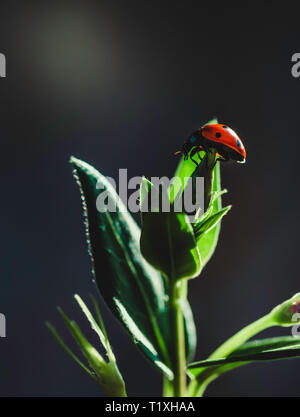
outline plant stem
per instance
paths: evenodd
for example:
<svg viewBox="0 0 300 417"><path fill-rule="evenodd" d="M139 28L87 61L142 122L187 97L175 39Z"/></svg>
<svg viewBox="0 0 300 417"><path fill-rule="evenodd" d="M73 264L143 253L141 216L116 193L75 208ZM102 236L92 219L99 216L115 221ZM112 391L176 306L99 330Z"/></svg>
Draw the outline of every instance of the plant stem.
<svg viewBox="0 0 300 417"><path fill-rule="evenodd" d="M225 358L233 352L252 337L258 333L277 324L273 320L271 314L267 314L254 322L248 325L242 329L226 341L211 354L208 359L218 359ZM218 375L218 369L221 367L213 367L209 368L203 368L201 372L194 381L193 379L189 385L188 392L189 396L202 396L209 383L213 381Z"/></svg>
<svg viewBox="0 0 300 417"><path fill-rule="evenodd" d="M176 357L174 367L174 378L173 382L174 392L174 397L181 397L185 396L186 392L186 363L185 342L184 321L182 311L182 301L185 300L187 291L187 282L183 280L175 282L172 283L170 303L172 319L172 332L174 341L175 349L175 355Z"/></svg>
<svg viewBox="0 0 300 417"><path fill-rule="evenodd" d="M270 314L268 314L248 325L242 329L230 338L225 342L210 355L209 359L214 359L227 357L231 353L248 340L255 335L260 332L275 324L272 319Z"/></svg>
<svg viewBox="0 0 300 417"><path fill-rule="evenodd" d="M162 396L165 397L173 397L174 395L174 389L172 381L171 381L165 376L163 376L163 389Z"/></svg>

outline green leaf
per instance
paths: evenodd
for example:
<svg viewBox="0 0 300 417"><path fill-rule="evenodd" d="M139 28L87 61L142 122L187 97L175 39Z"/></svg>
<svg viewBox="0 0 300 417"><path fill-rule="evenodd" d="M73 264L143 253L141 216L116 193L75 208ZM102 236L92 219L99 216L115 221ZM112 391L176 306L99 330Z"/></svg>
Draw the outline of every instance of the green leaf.
<svg viewBox="0 0 300 417"><path fill-rule="evenodd" d="M244 344L231 354L226 359L214 360L209 360L192 363L188 366L188 373L192 379L192 381L189 387L189 395L194 397L203 395L204 391L211 382L223 374L239 367L259 361L264 361L295 358L300 356L299 352L295 352L300 350L300 338L297 338L289 336L285 336L251 341Z"/></svg>
<svg viewBox="0 0 300 417"><path fill-rule="evenodd" d="M98 334L106 350L109 361L107 363L95 348L90 344L81 331L75 321L69 319L62 309L58 306L58 310L62 318L87 361L93 372L80 361L67 346L61 338L54 327L49 323L45 323L55 338L61 346L81 368L85 370L101 387L107 396L118 397L127 396L124 381L118 367L114 356L110 348L109 341L104 345L103 335L95 320L84 303L79 296L75 296L76 300L87 317L92 327Z"/></svg>
<svg viewBox="0 0 300 417"><path fill-rule="evenodd" d="M211 198L209 205L206 211L202 216L201 214L201 210L199 209L195 216L195 223L201 223L208 219L209 217L213 215L213 208L214 203L219 197L228 192L227 189L223 189L223 190L217 192L213 192Z"/></svg>
<svg viewBox="0 0 300 417"><path fill-rule="evenodd" d="M204 126L210 125L213 124L217 124L218 123L218 119L216 117L212 119L211 120L203 125Z"/></svg>
<svg viewBox="0 0 300 417"><path fill-rule="evenodd" d="M172 369L173 353L169 322L168 300L165 281L161 274L150 265L146 261L141 254L139 245L140 237L140 229L126 209L110 182L90 165L73 157L71 161L75 169L74 173L80 188L82 197L89 252L92 260L94 277L98 288L106 304L140 349L154 364L170 378L173 377ZM109 211L100 212L99 208L103 208L104 196L106 196L106 201L115 207L115 212ZM191 358L194 348L193 343L195 336L187 331L187 336L189 351ZM191 329L191 325L186 325L186 329Z"/></svg>
<svg viewBox="0 0 300 417"><path fill-rule="evenodd" d="M212 256L216 248L220 232L221 222L218 222L209 232L203 235L197 242L198 248L201 256L202 268L206 265ZM214 168L213 173L213 178L212 193L218 193L218 197L214 200L211 212L211 216L212 215L218 212L222 209L221 191L220 164L221 163L217 162ZM184 183L184 178L192 176L195 170L195 166L194 162L190 160L190 157L186 160L182 157L179 163L175 172L175 176L180 178L181 182ZM178 183L175 183L171 195L176 195L179 191ZM218 121L216 118L206 123L206 125L218 123ZM205 152L201 152L201 157L205 156ZM200 162L196 154L194 158L199 162Z"/></svg>
<svg viewBox="0 0 300 417"><path fill-rule="evenodd" d="M201 261L192 226L184 213L175 213L172 206L168 212L161 211L159 207L150 207L150 197L154 195L149 192L152 191L156 192L159 201L162 201L163 195L163 190L157 190L147 179L142 180L140 196L142 225L142 231L140 244L142 253L146 260L157 269L163 273L166 278L174 281L185 278L192 278L199 275L201 266ZM169 200L167 195L165 197L167 204Z"/></svg>
<svg viewBox="0 0 300 417"><path fill-rule="evenodd" d="M215 227L227 213L231 208L231 206L227 206L216 213L211 215L205 220L193 225L195 236L197 240L201 238L203 235L207 233Z"/></svg>
<svg viewBox="0 0 300 417"><path fill-rule="evenodd" d="M298 358L300 357L300 338L289 336L284 337L278 337L251 341L244 344L226 358L223 358L215 360L207 360L191 363L188 367L188 371L195 376L199 375L203 368L224 366L230 364L243 363L243 364L261 361L270 361L287 359ZM228 371L231 368L227 368Z"/></svg>
<svg viewBox="0 0 300 417"><path fill-rule="evenodd" d="M265 351L268 351L276 349L286 348L294 346L300 345L300 338L292 336L279 336L281 337L276 337L254 340L250 341L242 345L228 357L234 357L259 354Z"/></svg>
<svg viewBox="0 0 300 417"><path fill-rule="evenodd" d="M110 345L107 335L106 330L104 333L101 329L91 313L88 308L79 295L76 294L74 297L77 302L88 320L90 324L92 329L96 332L100 340L100 341L105 349L109 359L115 361L115 358ZM101 322L102 326L100 327L104 328L104 324L102 318L101 318ZM98 314L101 316L99 309L98 310Z"/></svg>
<svg viewBox="0 0 300 417"><path fill-rule="evenodd" d="M200 239L197 242L198 248L201 256L202 264L202 269L206 265L212 256L216 248L220 232L221 222L218 222L210 231L202 235ZM221 163L217 162L214 169L213 188L213 193L216 192L218 193L218 197L214 200L211 215L218 213L222 209L221 192L220 167L220 164Z"/></svg>
<svg viewBox="0 0 300 417"><path fill-rule="evenodd" d="M107 343L109 343L107 332L106 330L102 316L100 312L99 306L94 296L90 294L90 296L94 309L98 323L102 332L104 336L106 344Z"/></svg>
<svg viewBox="0 0 300 417"><path fill-rule="evenodd" d="M82 353L87 360L91 368L95 370L99 369L106 364L105 360L102 357L94 347L90 344L81 331L79 327L75 321L69 319L62 309L58 307L58 310L61 316Z"/></svg>
<svg viewBox="0 0 300 417"><path fill-rule="evenodd" d="M71 350L65 343L58 333L56 329L51 323L47 322L46 321L46 325L54 337L63 349L86 373L94 379L95 379L94 375L80 360Z"/></svg>

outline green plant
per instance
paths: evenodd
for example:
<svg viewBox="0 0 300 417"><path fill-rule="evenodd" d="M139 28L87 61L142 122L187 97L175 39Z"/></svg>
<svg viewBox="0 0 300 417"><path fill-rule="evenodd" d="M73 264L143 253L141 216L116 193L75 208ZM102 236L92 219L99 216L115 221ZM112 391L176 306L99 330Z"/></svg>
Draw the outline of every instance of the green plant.
<svg viewBox="0 0 300 417"><path fill-rule="evenodd" d="M89 252L92 260L94 277L101 296L115 317L133 340L135 344L163 375L164 381L163 396L201 396L210 382L227 371L252 362L293 358L300 356L300 340L293 337L281 337L247 342L256 334L271 326L292 326L299 322L299 316L294 322L294 313L299 313L300 293L273 309L270 313L247 326L220 346L207 360L191 362L195 353L197 338L193 316L188 300L188 280L198 276L213 255L219 236L221 221L232 206L222 208L221 197L226 190L221 190L219 163L215 164L217 154L213 151L201 154L202 160L197 167L189 160L181 159L175 174L183 182L171 184L167 192L162 186L156 190L159 196L170 204L170 209L166 213L159 206L150 211L146 209L152 190L157 187L144 177L141 183L140 194L141 230L127 210L110 182L90 165L75 158L71 158L75 176L81 192ZM89 365L85 365L69 349L51 324L46 324L64 349L102 388L107 396L126 396L125 385L116 363L96 300L92 297L96 320L81 299L76 295L77 301L97 334L106 352L107 360L102 357L83 335L76 323L71 321L60 308L61 315ZM184 211L175 211L175 205L182 199L188 188L183 178L191 178L193 192L198 177L204 177L204 212L197 211L192 223ZM104 198L114 204L115 210L102 210Z"/></svg>

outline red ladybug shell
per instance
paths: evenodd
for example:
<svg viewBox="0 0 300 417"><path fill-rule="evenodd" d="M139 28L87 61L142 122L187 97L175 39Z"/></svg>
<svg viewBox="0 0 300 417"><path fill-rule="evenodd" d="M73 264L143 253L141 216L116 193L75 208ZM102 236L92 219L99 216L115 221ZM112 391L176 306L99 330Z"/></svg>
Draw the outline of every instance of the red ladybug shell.
<svg viewBox="0 0 300 417"><path fill-rule="evenodd" d="M244 146L241 140L237 134L231 128L226 125L222 124L213 124L211 125L207 125L201 128L201 132L202 136L212 142L219 143L233 150L242 156L244 160L243 163L246 159L246 151Z"/></svg>

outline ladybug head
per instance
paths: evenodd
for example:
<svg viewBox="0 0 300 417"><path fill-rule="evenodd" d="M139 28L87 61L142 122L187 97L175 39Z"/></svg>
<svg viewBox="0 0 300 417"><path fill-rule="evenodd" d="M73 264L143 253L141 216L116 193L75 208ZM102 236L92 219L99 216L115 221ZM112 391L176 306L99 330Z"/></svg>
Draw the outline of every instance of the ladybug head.
<svg viewBox="0 0 300 417"><path fill-rule="evenodd" d="M182 153L184 154L185 159L187 159L188 155L192 148L193 148L198 145L198 142L199 134L201 135L200 131L198 130L194 132L187 138L187 139L183 145L182 149Z"/></svg>
<svg viewBox="0 0 300 417"><path fill-rule="evenodd" d="M184 159L187 159L189 153L194 146L197 146L197 134L199 134L198 130L188 137L186 141L184 143L180 151L175 152L175 155L183 153L182 154L184 155Z"/></svg>

